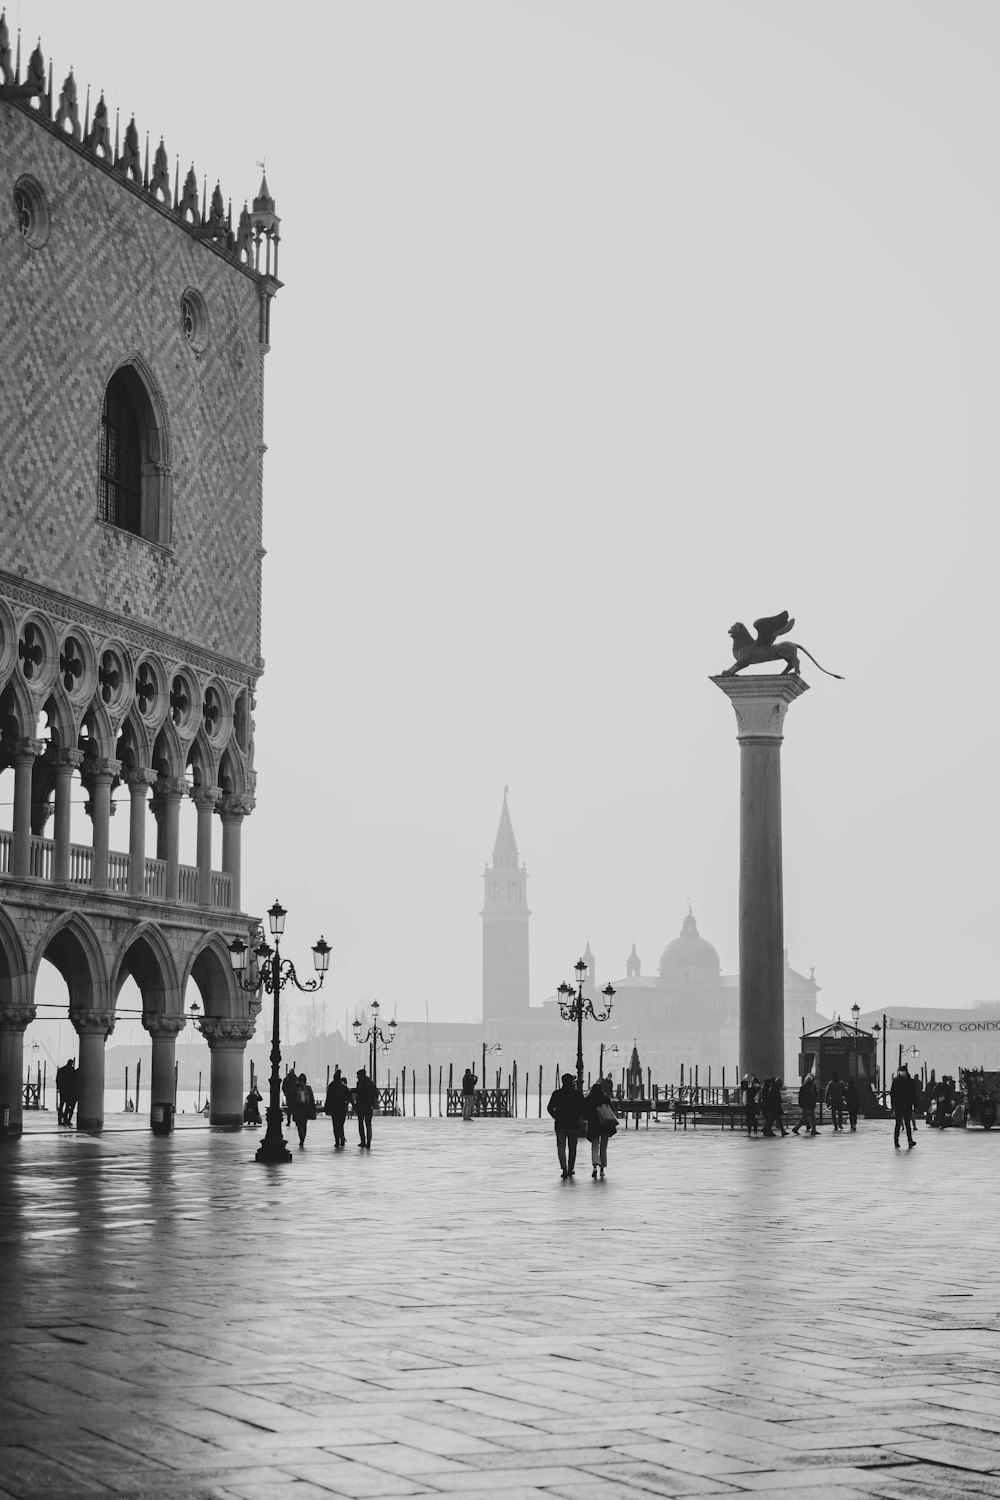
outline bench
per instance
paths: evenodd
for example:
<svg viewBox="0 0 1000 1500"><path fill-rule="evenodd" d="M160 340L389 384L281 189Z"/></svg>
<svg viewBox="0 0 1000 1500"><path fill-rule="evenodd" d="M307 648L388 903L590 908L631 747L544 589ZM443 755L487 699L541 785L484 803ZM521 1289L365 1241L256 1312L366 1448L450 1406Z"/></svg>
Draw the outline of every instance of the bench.
<svg viewBox="0 0 1000 1500"><path fill-rule="evenodd" d="M721 1104L675 1101L672 1106L674 1129L680 1124L685 1131L688 1127L688 1120L694 1128L699 1123L718 1123L723 1130L728 1122L730 1130L736 1128L737 1123L742 1130L745 1124L745 1110L743 1104Z"/></svg>

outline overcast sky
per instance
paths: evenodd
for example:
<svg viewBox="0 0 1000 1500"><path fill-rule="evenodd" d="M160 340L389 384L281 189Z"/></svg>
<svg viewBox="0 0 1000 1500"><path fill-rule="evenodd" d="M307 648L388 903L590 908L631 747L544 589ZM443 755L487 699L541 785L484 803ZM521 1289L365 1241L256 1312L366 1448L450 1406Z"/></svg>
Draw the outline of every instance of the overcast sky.
<svg viewBox="0 0 1000 1500"><path fill-rule="evenodd" d="M845 683L805 668L812 690L789 710L783 754L786 942L796 969L816 968L824 1012L997 998L997 422L1000 333L1000 7L971 0L813 3L461 0L214 6L175 0L167 20L112 0L95 10L66 0L22 0L24 37L108 98L240 205L259 185L261 158L282 219L281 277L266 371L264 674L256 714L260 804L244 830L244 903L260 913L278 896L289 909L286 951L305 960L321 928L333 947L328 1001L338 1018L372 995L403 1018L475 1019L480 1015L482 874L508 783L513 826L530 874L532 1000L551 994L590 939L601 984L620 975L633 940L649 973L691 904L726 973L737 970L738 752L732 708L707 678L730 660L729 625L789 608L800 640Z"/></svg>

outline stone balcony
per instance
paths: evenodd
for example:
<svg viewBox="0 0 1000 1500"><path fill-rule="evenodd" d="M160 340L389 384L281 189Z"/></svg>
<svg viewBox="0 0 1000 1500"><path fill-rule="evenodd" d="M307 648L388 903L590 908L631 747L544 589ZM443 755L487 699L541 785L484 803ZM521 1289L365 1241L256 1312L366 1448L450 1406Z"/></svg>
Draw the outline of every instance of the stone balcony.
<svg viewBox="0 0 1000 1500"><path fill-rule="evenodd" d="M28 878L52 883L53 879L55 841L43 837L31 836ZM93 850L88 845L70 844L69 884L85 888L93 886L91 877ZM103 891L108 894L129 894L130 855L109 850L107 883ZM166 901L167 861L147 857L144 861L143 895L154 900ZM199 872L197 867L180 864L178 868L178 902L191 905L199 905ZM210 904L214 910L233 910L231 874L212 870ZM12 875L13 833L0 830L0 877Z"/></svg>

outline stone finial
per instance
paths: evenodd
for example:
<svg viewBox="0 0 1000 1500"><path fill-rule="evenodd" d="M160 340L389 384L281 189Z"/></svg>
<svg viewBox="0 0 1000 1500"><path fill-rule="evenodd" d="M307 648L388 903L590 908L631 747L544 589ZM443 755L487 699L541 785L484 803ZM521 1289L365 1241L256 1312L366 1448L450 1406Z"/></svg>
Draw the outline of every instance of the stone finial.
<svg viewBox="0 0 1000 1500"><path fill-rule="evenodd" d="M140 143L134 113L125 131L124 144L120 157L116 155L115 167L124 176L132 178L138 185L142 185L142 171L140 155Z"/></svg>
<svg viewBox="0 0 1000 1500"><path fill-rule="evenodd" d="M235 238L234 251L237 259L249 266L253 265L254 251L253 228L247 203L246 201L240 214Z"/></svg>
<svg viewBox="0 0 1000 1500"><path fill-rule="evenodd" d="M197 180L192 163L185 180L183 192L176 207L182 218L187 220L190 215L190 222L198 226L201 221Z"/></svg>
<svg viewBox="0 0 1000 1500"><path fill-rule="evenodd" d="M43 97L46 92L46 76L45 63L39 39L29 59L25 83L25 87L30 93L30 97Z"/></svg>
<svg viewBox="0 0 1000 1500"><path fill-rule="evenodd" d="M60 96L55 118L55 122L58 128L65 130L77 140L82 138L78 107L78 92L72 67L64 82Z"/></svg>
<svg viewBox="0 0 1000 1500"><path fill-rule="evenodd" d="M13 84L14 76L11 66L11 53L9 31L6 19L5 8L0 14L0 85L9 86Z"/></svg>
<svg viewBox="0 0 1000 1500"><path fill-rule="evenodd" d="M170 205L171 197L169 178L169 162L162 135L159 144L154 155L153 168L149 181L148 189L151 195L158 200Z"/></svg>

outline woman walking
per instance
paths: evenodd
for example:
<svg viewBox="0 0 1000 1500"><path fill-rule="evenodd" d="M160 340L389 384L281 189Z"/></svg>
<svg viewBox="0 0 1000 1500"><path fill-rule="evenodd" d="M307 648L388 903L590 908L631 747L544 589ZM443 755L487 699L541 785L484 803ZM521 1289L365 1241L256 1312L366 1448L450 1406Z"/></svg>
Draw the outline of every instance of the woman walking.
<svg viewBox="0 0 1000 1500"><path fill-rule="evenodd" d="M316 1117L316 1104L313 1090L307 1081L305 1073L301 1073L291 1091L291 1112L298 1133L300 1149L304 1147L308 1122Z"/></svg>
<svg viewBox="0 0 1000 1500"><path fill-rule="evenodd" d="M592 1178L604 1177L607 1164L607 1143L618 1128L616 1116L600 1083L594 1083L584 1102L584 1113L587 1123L587 1138L591 1145L592 1155Z"/></svg>

